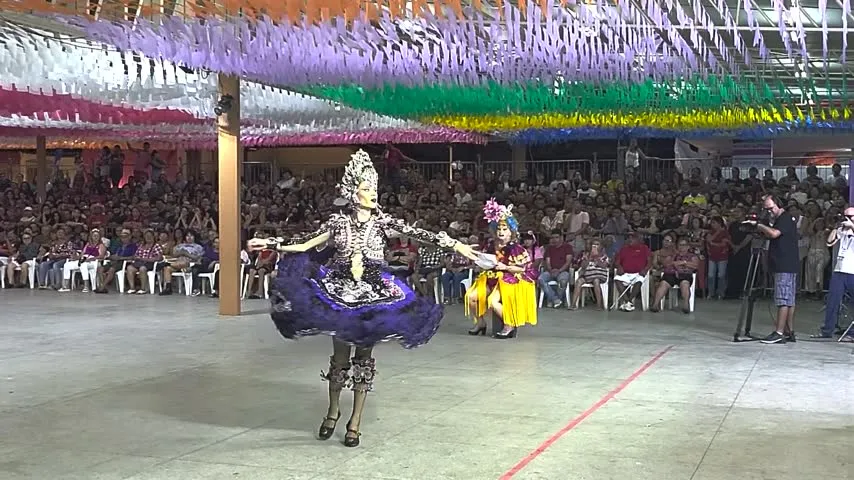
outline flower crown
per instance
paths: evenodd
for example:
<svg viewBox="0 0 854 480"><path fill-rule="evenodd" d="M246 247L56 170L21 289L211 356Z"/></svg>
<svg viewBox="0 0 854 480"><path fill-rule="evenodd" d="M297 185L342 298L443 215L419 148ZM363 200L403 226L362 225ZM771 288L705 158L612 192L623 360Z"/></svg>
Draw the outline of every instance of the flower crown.
<svg viewBox="0 0 854 480"><path fill-rule="evenodd" d="M513 216L512 212L513 204L506 206L499 204L493 197L484 204L484 219L488 222L491 229L495 229L499 224L506 224L514 233L518 228L518 224Z"/></svg>
<svg viewBox="0 0 854 480"><path fill-rule="evenodd" d="M361 183L366 182L376 189L378 185L378 174L373 165L373 161L368 153L361 149L351 155L351 159L345 168L344 174L341 181L337 187L342 198L347 200L352 203L356 203L356 196Z"/></svg>

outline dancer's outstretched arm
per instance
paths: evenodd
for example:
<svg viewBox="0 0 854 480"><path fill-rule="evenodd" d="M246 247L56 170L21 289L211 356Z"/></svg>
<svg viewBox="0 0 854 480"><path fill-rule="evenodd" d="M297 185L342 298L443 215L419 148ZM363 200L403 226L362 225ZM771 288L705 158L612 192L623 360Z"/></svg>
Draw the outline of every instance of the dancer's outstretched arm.
<svg viewBox="0 0 854 480"><path fill-rule="evenodd" d="M281 252L288 253L303 253L313 248L320 248L329 240L330 236L332 219L324 223L315 231L305 234L295 236L288 240L280 238L253 238L246 243L250 250L276 249Z"/></svg>
<svg viewBox="0 0 854 480"><path fill-rule="evenodd" d="M393 233L394 234L404 235L420 243L432 244L442 248L451 249L464 256L472 260L479 259L470 246L462 243L448 236L446 232L435 233L421 228L409 225L403 220L386 215L382 215L379 220L384 227L387 234Z"/></svg>

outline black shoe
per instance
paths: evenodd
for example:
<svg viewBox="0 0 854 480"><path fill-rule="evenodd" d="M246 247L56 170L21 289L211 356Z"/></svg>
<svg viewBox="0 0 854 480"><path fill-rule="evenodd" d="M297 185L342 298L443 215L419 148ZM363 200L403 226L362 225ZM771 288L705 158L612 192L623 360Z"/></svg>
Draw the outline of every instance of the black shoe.
<svg viewBox="0 0 854 480"><path fill-rule="evenodd" d="M256 300L260 299L260 296L253 294L251 296L250 294L247 298L251 300Z"/></svg>
<svg viewBox="0 0 854 480"><path fill-rule="evenodd" d="M347 428L347 432L345 435L343 443L345 447L355 447L359 446L361 433L351 428L348 422Z"/></svg>
<svg viewBox="0 0 854 480"><path fill-rule="evenodd" d="M337 423L340 418L340 410L338 415L336 418L326 417L323 421L319 429L318 434L318 438L321 440L326 440L330 438L334 433ZM328 427L324 424L328 421L332 421L333 423L331 427Z"/></svg>
<svg viewBox="0 0 854 480"><path fill-rule="evenodd" d="M795 332L789 332L784 335L786 343L794 343L798 342L796 337Z"/></svg>
<svg viewBox="0 0 854 480"><path fill-rule="evenodd" d="M783 335L777 332L773 332L760 341L763 343L770 344L785 343L786 339Z"/></svg>
<svg viewBox="0 0 854 480"><path fill-rule="evenodd" d="M492 336L497 339L508 339L515 338L516 336L517 330L518 329L514 328L512 330L506 333L500 332L496 333Z"/></svg>
<svg viewBox="0 0 854 480"><path fill-rule="evenodd" d="M484 326L483 327L477 328L470 330L468 330L468 334L474 336L482 335L485 336L486 334L487 328L488 327Z"/></svg>
<svg viewBox="0 0 854 480"><path fill-rule="evenodd" d="M158 294L161 296L168 296L173 294L171 287L167 287L167 288L163 290Z"/></svg>

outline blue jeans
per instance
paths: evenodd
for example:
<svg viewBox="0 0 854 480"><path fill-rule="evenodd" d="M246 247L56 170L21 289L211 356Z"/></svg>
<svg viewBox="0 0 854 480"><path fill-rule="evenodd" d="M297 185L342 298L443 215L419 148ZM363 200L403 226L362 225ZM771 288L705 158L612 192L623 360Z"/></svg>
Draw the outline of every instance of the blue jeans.
<svg viewBox="0 0 854 480"><path fill-rule="evenodd" d="M727 268L728 262L727 260L719 261L713 261L709 260L707 276L708 280L708 285L707 289L710 296L715 295L715 296L724 297L726 293L727 283Z"/></svg>
<svg viewBox="0 0 854 480"><path fill-rule="evenodd" d="M464 270L457 272L453 272L447 269L440 279L443 289L444 299L459 299L461 294L461 282L469 277L469 270Z"/></svg>
<svg viewBox="0 0 854 480"><path fill-rule="evenodd" d="M40 286L52 286L56 288L62 287L61 286L63 274L63 267L67 259L62 259L58 260L47 260L38 264L38 280Z"/></svg>
<svg viewBox="0 0 854 480"><path fill-rule="evenodd" d="M854 297L854 274L850 274L838 272L833 272L831 278L825 312L825 320L821 332L823 336L832 336L835 330L840 307L846 293Z"/></svg>
<svg viewBox="0 0 854 480"><path fill-rule="evenodd" d="M541 272L537 281L541 290L545 295L548 300L548 302L553 304L557 301L562 301L561 297L565 291L570 280L570 274L568 271L564 271L557 274L556 278L552 278L550 272ZM556 281L558 284L558 294L553 289L553 287L547 284L551 281Z"/></svg>

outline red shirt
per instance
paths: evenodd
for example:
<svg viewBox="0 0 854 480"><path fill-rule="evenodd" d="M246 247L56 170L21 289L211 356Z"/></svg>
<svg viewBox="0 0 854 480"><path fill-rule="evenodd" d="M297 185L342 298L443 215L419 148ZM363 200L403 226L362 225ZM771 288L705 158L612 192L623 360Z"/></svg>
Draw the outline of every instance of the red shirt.
<svg viewBox="0 0 854 480"><path fill-rule="evenodd" d="M394 170L399 169L401 165L403 156L401 152L396 148L392 146L387 146L385 153L385 161L386 165L389 169Z"/></svg>
<svg viewBox="0 0 854 480"><path fill-rule="evenodd" d="M100 227L105 225L108 217L104 214L92 214L88 216L88 223L89 227Z"/></svg>
<svg viewBox="0 0 854 480"><path fill-rule="evenodd" d="M618 252L615 260L615 264L621 266L625 273L639 273L646 268L652 251L643 243L625 244Z"/></svg>
<svg viewBox="0 0 854 480"><path fill-rule="evenodd" d="M726 229L722 229L709 234L708 241L706 245L707 249L707 253L709 260L717 262L720 261L727 261L730 253L730 243L728 243L724 246L713 246L708 242L722 243L728 240L732 241L729 233Z"/></svg>
<svg viewBox="0 0 854 480"><path fill-rule="evenodd" d="M393 245L390 250L393 252L402 252L410 254L417 254L418 250L418 246L411 241L405 246L400 244L399 240L395 240ZM414 268L415 263L414 261L407 264L410 269ZM389 263L395 263L394 261Z"/></svg>
<svg viewBox="0 0 854 480"><path fill-rule="evenodd" d="M564 243L556 247L548 245L545 250L545 257L548 261L551 268L554 269L558 269L565 265L567 255L573 255L573 250L572 245Z"/></svg>

